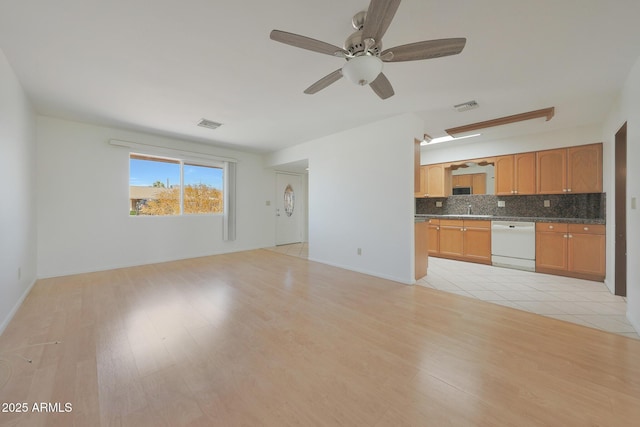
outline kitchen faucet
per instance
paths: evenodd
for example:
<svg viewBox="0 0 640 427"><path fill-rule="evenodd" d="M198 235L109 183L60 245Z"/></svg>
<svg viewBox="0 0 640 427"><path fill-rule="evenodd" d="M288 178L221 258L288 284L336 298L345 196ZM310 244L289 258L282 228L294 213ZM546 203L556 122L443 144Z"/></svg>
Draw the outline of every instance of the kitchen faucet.
<svg viewBox="0 0 640 427"><path fill-rule="evenodd" d="M467 215L471 215L471 213L472 207L470 203L467 207Z"/></svg>

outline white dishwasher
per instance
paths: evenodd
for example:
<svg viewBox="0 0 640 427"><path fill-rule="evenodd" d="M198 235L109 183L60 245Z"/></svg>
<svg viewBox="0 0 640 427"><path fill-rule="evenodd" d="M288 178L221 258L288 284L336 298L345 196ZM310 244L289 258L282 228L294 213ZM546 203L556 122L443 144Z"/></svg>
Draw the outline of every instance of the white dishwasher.
<svg viewBox="0 0 640 427"><path fill-rule="evenodd" d="M492 234L491 238L492 254L492 265L531 271L535 271L535 222L501 221L492 221Z"/></svg>

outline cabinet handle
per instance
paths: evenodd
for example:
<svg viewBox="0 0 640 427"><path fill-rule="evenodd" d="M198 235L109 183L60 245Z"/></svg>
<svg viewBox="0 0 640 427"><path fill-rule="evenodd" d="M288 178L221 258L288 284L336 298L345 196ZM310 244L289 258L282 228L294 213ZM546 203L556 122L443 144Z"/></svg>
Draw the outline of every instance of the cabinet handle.
<svg viewBox="0 0 640 427"><path fill-rule="evenodd" d="M568 236L569 235L565 234L564 233L563 238L568 238Z"/></svg>
<svg viewBox="0 0 640 427"><path fill-rule="evenodd" d="M567 192L567 189L563 189L563 192Z"/></svg>
<svg viewBox="0 0 640 427"><path fill-rule="evenodd" d="M554 226L549 226L549 229L554 229Z"/></svg>
<svg viewBox="0 0 640 427"><path fill-rule="evenodd" d="M588 231L589 229L589 227L584 227L583 229L584 231Z"/></svg>
<svg viewBox="0 0 640 427"><path fill-rule="evenodd" d="M436 230L439 231L440 229L440 227L436 227Z"/></svg>
<svg viewBox="0 0 640 427"><path fill-rule="evenodd" d="M518 194L518 190L514 190L514 194Z"/></svg>
<svg viewBox="0 0 640 427"><path fill-rule="evenodd" d="M569 234L568 236L569 238L573 238L573 235Z"/></svg>
<svg viewBox="0 0 640 427"><path fill-rule="evenodd" d="M569 192L570 192L573 190L570 188L566 190Z"/></svg>
<svg viewBox="0 0 640 427"><path fill-rule="evenodd" d="M514 194L514 190L511 190L511 194Z"/></svg>

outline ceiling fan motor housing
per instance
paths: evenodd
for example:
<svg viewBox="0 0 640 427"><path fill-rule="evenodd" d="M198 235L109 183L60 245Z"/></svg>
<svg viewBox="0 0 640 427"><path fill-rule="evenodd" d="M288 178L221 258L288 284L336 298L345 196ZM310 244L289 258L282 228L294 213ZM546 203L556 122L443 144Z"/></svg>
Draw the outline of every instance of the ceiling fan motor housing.
<svg viewBox="0 0 640 427"><path fill-rule="evenodd" d="M362 30L366 16L366 10L355 14L352 20L352 25L357 30L347 38L344 43L344 49L349 52L351 56L358 56L367 53L367 46L363 38L363 34ZM382 49L382 44L377 41L368 49L368 53L378 57Z"/></svg>

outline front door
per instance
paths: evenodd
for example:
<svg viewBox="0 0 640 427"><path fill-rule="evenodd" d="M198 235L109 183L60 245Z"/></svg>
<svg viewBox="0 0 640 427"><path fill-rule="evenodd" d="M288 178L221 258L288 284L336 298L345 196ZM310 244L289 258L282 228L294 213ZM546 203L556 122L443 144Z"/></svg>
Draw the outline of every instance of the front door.
<svg viewBox="0 0 640 427"><path fill-rule="evenodd" d="M284 173L276 173L276 244L281 245L302 242L302 223L301 200L298 199L302 196L301 188L302 186L302 178L300 175Z"/></svg>

